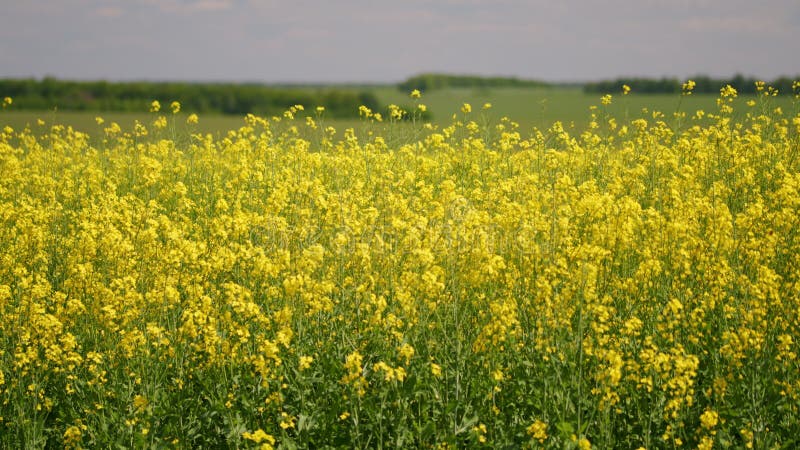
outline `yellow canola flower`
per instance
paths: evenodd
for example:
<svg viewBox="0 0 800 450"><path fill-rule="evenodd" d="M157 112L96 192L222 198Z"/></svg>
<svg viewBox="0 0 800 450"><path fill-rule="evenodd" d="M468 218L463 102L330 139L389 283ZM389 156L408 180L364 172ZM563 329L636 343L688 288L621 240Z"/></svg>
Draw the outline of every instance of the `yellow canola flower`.
<svg viewBox="0 0 800 450"><path fill-rule="evenodd" d="M537 419L526 429L527 433L532 437L530 438L537 440L540 444L544 442L548 437L547 430L548 427L546 423L542 421Z"/></svg>
<svg viewBox="0 0 800 450"><path fill-rule="evenodd" d="M148 131L146 127L137 120L135 120L134 123L134 135L138 137L148 136Z"/></svg>
<svg viewBox="0 0 800 450"><path fill-rule="evenodd" d="M82 439L83 434L80 427L73 425L68 427L65 431L63 435L63 441L66 448L80 448L80 443Z"/></svg>
<svg viewBox="0 0 800 450"><path fill-rule="evenodd" d="M151 103L150 108L150 112L159 112L161 108L160 102L157 100L153 100Z"/></svg>
<svg viewBox="0 0 800 450"><path fill-rule="evenodd" d="M707 410L702 414L700 418L701 424L705 429L710 430L714 428L719 422L719 417L718 413L712 410Z"/></svg>
<svg viewBox="0 0 800 450"><path fill-rule="evenodd" d="M249 440L257 444L265 442L274 446L275 440L273 436L268 434L260 428L253 432L246 432L242 433L242 438Z"/></svg>
<svg viewBox="0 0 800 450"><path fill-rule="evenodd" d="M143 412L147 407L149 403L148 399L142 395L136 395L133 400L133 406L135 411L139 413Z"/></svg>
<svg viewBox="0 0 800 450"><path fill-rule="evenodd" d="M578 438L574 433L571 437L572 442L574 442L580 450L591 450L592 446L590 441L585 437L581 436L583 437Z"/></svg>
<svg viewBox="0 0 800 450"><path fill-rule="evenodd" d="M295 427L296 418L290 415L285 412L281 412L281 421L278 425L284 430L290 429Z"/></svg>
<svg viewBox="0 0 800 450"><path fill-rule="evenodd" d="M181 109L181 104L177 101L173 101L170 105L171 110L173 114L177 114Z"/></svg>
<svg viewBox="0 0 800 450"><path fill-rule="evenodd" d="M682 84L682 91L683 95L691 95L693 90L696 86L696 82L692 80L689 80Z"/></svg>
<svg viewBox="0 0 800 450"><path fill-rule="evenodd" d="M123 131L122 130L119 124L115 122L112 122L109 127L104 128L104 132L108 135L115 135L119 134Z"/></svg>
<svg viewBox="0 0 800 450"><path fill-rule="evenodd" d="M394 104L390 104L388 107L390 115L390 118L396 120L402 119L402 118L405 114L404 110L398 106Z"/></svg>
<svg viewBox="0 0 800 450"><path fill-rule="evenodd" d="M472 427L471 431L476 435L479 443L486 443L487 441L486 437L487 429L486 424L480 423L477 425Z"/></svg>
<svg viewBox="0 0 800 450"><path fill-rule="evenodd" d="M309 356L301 356L299 359L298 371L302 371L309 368L311 365L313 361L313 357Z"/></svg>
<svg viewBox="0 0 800 450"><path fill-rule="evenodd" d="M732 98L736 98L738 93L736 89L730 85L727 85L720 89L720 95L723 99L728 97Z"/></svg>
<svg viewBox="0 0 800 450"><path fill-rule="evenodd" d="M421 97L421 93L420 90L416 89L415 89L410 93L410 97L414 99L418 99Z"/></svg>
<svg viewBox="0 0 800 450"><path fill-rule="evenodd" d="M435 363L430 363L431 372L434 377L440 377L442 373L442 369L441 366Z"/></svg>
<svg viewBox="0 0 800 450"><path fill-rule="evenodd" d="M398 352L404 359L407 366L414 355L415 351L413 347L407 343L403 343L397 348Z"/></svg>
<svg viewBox="0 0 800 450"><path fill-rule="evenodd" d="M502 371L498 369L494 370L491 374L492 378L497 382L499 382L503 381L505 377Z"/></svg>
<svg viewBox="0 0 800 450"><path fill-rule="evenodd" d="M394 368L382 361L373 365L373 369L376 373L383 372L384 376L384 380L388 382L395 381L403 382L405 380L407 373L405 369L401 367Z"/></svg>
<svg viewBox="0 0 800 450"><path fill-rule="evenodd" d="M712 450L714 441L712 437L707 436L703 436L698 444L697 449L700 450Z"/></svg>
<svg viewBox="0 0 800 450"><path fill-rule="evenodd" d="M153 123L154 128L158 129L162 129L166 127L167 125L167 120L165 116L159 116Z"/></svg>

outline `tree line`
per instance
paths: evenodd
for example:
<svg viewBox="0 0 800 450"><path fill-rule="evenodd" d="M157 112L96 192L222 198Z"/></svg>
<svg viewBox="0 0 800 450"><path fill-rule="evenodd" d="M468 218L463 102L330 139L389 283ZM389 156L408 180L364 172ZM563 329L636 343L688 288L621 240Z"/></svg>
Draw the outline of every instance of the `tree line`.
<svg viewBox="0 0 800 450"><path fill-rule="evenodd" d="M487 88L510 87L548 87L548 83L536 80L531 80L521 79L514 77L489 77L466 75L460 75L436 73L425 73L413 76L398 84L397 87L402 91L409 92L415 89L426 91L449 88Z"/></svg>
<svg viewBox="0 0 800 450"><path fill-rule="evenodd" d="M13 98L15 106L21 109L44 110L56 108L64 110L127 111L137 112L147 111L151 102L157 100L167 105L174 101L180 102L184 111L198 113L244 114L272 115L281 113L293 105L302 105L307 108L324 106L327 114L341 118L358 117L358 107L363 105L375 110L382 108L375 94L365 90L324 87L273 87L257 84L165 82L149 82L67 81L48 77L40 80L32 79L10 79L0 80L0 94Z"/></svg>
<svg viewBox="0 0 800 450"><path fill-rule="evenodd" d="M623 85L629 86L633 92L644 93L658 93L673 94L682 92L683 85L686 80L682 81L676 78L620 78L587 83L582 86L585 93L611 93L621 91ZM778 90L779 94L792 94L794 81L800 78L781 77L770 81L757 79L752 77L748 77L738 74L731 78L713 78L703 75L689 78L696 83L693 92L698 93L718 94L721 88L727 85L734 87L741 94L752 94L757 93L756 82L765 81L766 86L770 86Z"/></svg>

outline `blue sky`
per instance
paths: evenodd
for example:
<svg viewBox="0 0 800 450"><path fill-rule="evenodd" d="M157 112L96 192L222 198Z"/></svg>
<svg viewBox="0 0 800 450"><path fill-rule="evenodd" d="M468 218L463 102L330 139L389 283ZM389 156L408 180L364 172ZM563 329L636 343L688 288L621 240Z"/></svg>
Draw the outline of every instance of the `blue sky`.
<svg viewBox="0 0 800 450"><path fill-rule="evenodd" d="M603 0L406 0L402 1L364 0L323 1L319 0L3 0L0 29L0 77L41 77L47 75L70 79L263 81L268 82L391 82L425 71L513 76L558 81L594 80L622 76L673 76L683 78L700 73L724 77L738 73L769 79L782 75L796 76L800 69L800 1L796 0Z"/></svg>

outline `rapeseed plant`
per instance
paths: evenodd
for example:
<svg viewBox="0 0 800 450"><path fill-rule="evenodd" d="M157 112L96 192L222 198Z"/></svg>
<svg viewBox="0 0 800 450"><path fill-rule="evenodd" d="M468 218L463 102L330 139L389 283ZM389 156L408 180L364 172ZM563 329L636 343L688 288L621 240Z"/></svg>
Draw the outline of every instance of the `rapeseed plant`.
<svg viewBox="0 0 800 450"><path fill-rule="evenodd" d="M466 103L451 124L439 127L413 120L425 107L390 108L386 118L362 106L362 129L338 130L322 123L323 110L294 105L278 118L245 117L242 127L222 135L174 135L176 120L197 124L196 114L180 119L177 101L164 116L154 100L152 123L135 123L130 132L98 118L98 134L91 136L57 124L38 132L3 126L0 137L0 446L131 447L462 447L633 448L792 447L800 433L798 349L800 241L796 236L800 206L800 114L769 104L775 90L760 84L753 105L740 112L733 87L721 90L717 110L668 116L652 110L631 118L603 116L604 96L587 129L575 134L559 122L544 130L524 130L510 119L480 123Z"/></svg>

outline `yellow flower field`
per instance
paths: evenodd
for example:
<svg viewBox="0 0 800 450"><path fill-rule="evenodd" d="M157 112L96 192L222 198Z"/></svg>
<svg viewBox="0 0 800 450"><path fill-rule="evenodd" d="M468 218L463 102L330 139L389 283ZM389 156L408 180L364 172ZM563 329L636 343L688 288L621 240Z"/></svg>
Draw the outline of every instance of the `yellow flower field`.
<svg viewBox="0 0 800 450"><path fill-rule="evenodd" d="M610 118L604 107L624 94L599 98L588 130L573 133L557 122L546 130L522 130L512 120L488 121L488 109L465 104L446 128L400 119L424 111L418 90L411 94L417 112L394 109L383 118L364 107L361 130L324 127L323 109L293 107L281 118L246 117L243 126L220 137L178 132L180 104L152 104L152 122L135 124L130 133L98 118L98 133L90 136L56 124L0 132L0 448L792 448L800 444L800 107L785 111L771 105L773 91L763 85L757 100L740 105L732 88L722 89L716 111L649 112Z"/></svg>

